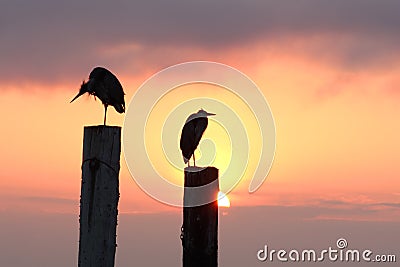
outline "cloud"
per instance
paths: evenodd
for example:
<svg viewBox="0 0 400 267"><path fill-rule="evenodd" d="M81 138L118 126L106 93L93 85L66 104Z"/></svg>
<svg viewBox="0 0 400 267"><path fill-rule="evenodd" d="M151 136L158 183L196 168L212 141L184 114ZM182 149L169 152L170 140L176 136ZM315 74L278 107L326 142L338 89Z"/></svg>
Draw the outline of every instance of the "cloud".
<svg viewBox="0 0 400 267"><path fill-rule="evenodd" d="M365 202L361 201L346 201L334 199L319 199L321 200L317 200L318 205L316 206L322 206L336 208L350 207L353 208L355 207L360 208L367 210L374 207L385 206L387 207L400 208L400 203L396 202L379 202L369 201Z"/></svg>
<svg viewBox="0 0 400 267"><path fill-rule="evenodd" d="M19 198L23 201L27 201L31 203L41 203L50 204L48 203L55 204L62 204L75 205L79 203L79 201L74 199L63 198L57 197L49 197L31 196L27 196L25 197L24 197Z"/></svg>
<svg viewBox="0 0 400 267"><path fill-rule="evenodd" d="M17 83L21 80L29 80L49 82L66 82L84 77L94 65L105 65L122 72L128 66L138 71L146 69L146 64L153 66L161 66L190 58L186 53L180 54L180 50L192 48L208 51L218 54L227 48L262 41L279 47L282 38L291 43L295 37L301 36L305 40L312 39L316 36L333 36L336 41L332 45L332 37L328 38L328 43L321 42L318 47L308 46L312 53L325 55L338 49L342 61L348 64L357 64L361 66L371 58L380 58L390 50L394 52L400 39L397 27L400 23L400 18L396 11L400 9L400 2L394 0L378 1L366 0L344 1L301 0L294 2L289 0L277 1L210 1L164 1L160 0L142 1L59 1L41 0L36 2L20 1L3 1L0 13L0 31L1 35L0 50L2 61L0 68L0 79L4 83ZM123 46L128 47L133 45L137 48L118 57L110 57L104 50ZM351 41L342 41L349 36Z"/></svg>
<svg viewBox="0 0 400 267"><path fill-rule="evenodd" d="M373 205L379 206L383 206L396 208L400 208L400 203L377 203Z"/></svg>

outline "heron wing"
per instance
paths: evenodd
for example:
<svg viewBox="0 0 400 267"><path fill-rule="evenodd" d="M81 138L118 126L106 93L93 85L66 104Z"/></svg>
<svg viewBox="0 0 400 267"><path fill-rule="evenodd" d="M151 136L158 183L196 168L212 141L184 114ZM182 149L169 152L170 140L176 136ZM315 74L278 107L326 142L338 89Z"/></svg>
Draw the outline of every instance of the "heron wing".
<svg viewBox="0 0 400 267"><path fill-rule="evenodd" d="M112 75L106 75L104 78L104 83L106 88L109 93L109 100L111 105L113 105L117 112L122 113L125 111L125 106L124 95L125 95L121 84L117 78L111 73L110 74Z"/></svg>
<svg viewBox="0 0 400 267"><path fill-rule="evenodd" d="M195 120L195 125L194 134L195 132L194 139L194 150L196 149L200 141L203 134L207 127L208 123L208 119L204 117L200 117L193 120L194 122Z"/></svg>
<svg viewBox="0 0 400 267"><path fill-rule="evenodd" d="M115 75L106 69L101 67L95 67L89 75L89 79L92 78L96 81L95 88L96 86L96 95L102 100L103 104L110 105L114 106L117 112L122 113L125 111L125 106L124 95L125 95L121 84Z"/></svg>
<svg viewBox="0 0 400 267"><path fill-rule="evenodd" d="M186 164L189 159L190 159L194 151L195 127L194 123L191 121L187 123L186 122L182 130L180 141L180 148L182 151L182 155Z"/></svg>

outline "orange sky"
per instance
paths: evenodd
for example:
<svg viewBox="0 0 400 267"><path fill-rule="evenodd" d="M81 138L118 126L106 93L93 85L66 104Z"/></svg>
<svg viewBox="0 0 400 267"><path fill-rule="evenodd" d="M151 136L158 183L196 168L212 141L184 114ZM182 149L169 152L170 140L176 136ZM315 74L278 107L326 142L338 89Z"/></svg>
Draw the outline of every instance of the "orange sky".
<svg viewBox="0 0 400 267"><path fill-rule="evenodd" d="M230 64L245 73L256 82L270 105L275 119L277 139L275 160L270 174L259 191L251 195L247 193L248 176L229 195L233 206L252 205L324 205L328 201L340 201L349 205L387 203L398 203L400 196L400 164L400 158L399 93L397 89L400 66L389 70L368 68L355 71L347 69L329 60L316 60L298 49L284 46L263 49L263 41L252 45L228 50L217 55L221 62ZM102 123L103 108L100 102L85 96L70 105L70 100L76 93L81 80L65 83L32 85L29 91L21 89L17 85L9 84L7 89L1 91L0 106L2 116L2 137L0 141L2 169L2 178L0 182L1 209L18 208L22 209L33 208L65 212L77 212L80 186L80 172L83 126ZM142 192L130 177L122 154L120 179L121 201L121 212L138 212L171 209L155 201ZM147 73L140 76L119 76L126 92L126 102L128 103L139 85L149 77ZM194 86L178 92L182 99L203 94ZM113 125L122 125L124 117L109 109L108 122ZM213 127L211 123L205 135L212 138ZM214 88L218 94L224 94L223 89ZM257 58L256 64L252 64L251 58ZM157 155L159 148L155 147L153 152ZM241 112L237 105L232 108ZM82 73L82 80L88 74ZM204 91L206 97L210 91ZM246 50L246 58L242 55Z"/></svg>
<svg viewBox="0 0 400 267"><path fill-rule="evenodd" d="M276 133L276 155L271 171L261 188L255 194L248 194L247 187L256 164L253 151L257 152L258 144L253 121L241 102L220 88L188 87L167 95L162 106L157 107L161 115L152 114L154 127L159 127L166 112L181 100L204 95L222 99L245 120L248 132L253 135L250 161L243 180L229 195L232 206L283 205L347 206L364 205L367 209L382 209L388 220L398 218L400 198L400 127L399 123L400 71L398 3L391 1L379 2L355 0L351 5L346 1L300 1L261 1L228 3L221 1L210 7L202 3L174 1L160 2L156 11L152 2L113 4L102 2L94 7L88 2L70 1L58 4L45 0L37 4L27 3L23 6L10 2L2 15L4 25L0 50L3 54L0 66L0 111L2 115L0 200L0 210L38 210L78 213L83 126L102 124L103 108L100 102L85 96L70 104L80 85L95 65L105 66L118 76L125 90L127 105L141 83L167 66L194 60L208 60L230 65L250 77L259 87L269 104L275 119ZM130 176L122 153L120 178L121 212L154 212L175 209L157 202L141 191ZM217 134L220 148L215 165L223 171L228 159L220 150L229 151L223 129L211 123L204 136L213 139ZM160 171L179 184L180 172L171 172L160 157L160 146L157 138L150 152ZM109 124L123 126L124 117L110 108L107 117ZM48 23L47 14L54 14ZM106 14L110 19L106 21L102 19Z"/></svg>

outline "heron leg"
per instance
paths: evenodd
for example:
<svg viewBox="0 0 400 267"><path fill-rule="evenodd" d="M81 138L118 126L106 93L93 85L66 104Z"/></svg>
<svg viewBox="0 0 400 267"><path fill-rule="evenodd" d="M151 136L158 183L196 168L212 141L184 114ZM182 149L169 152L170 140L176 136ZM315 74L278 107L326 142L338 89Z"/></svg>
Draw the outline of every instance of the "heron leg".
<svg viewBox="0 0 400 267"><path fill-rule="evenodd" d="M104 126L106 126L106 114L108 105L104 105L105 107L104 121Z"/></svg>
<svg viewBox="0 0 400 267"><path fill-rule="evenodd" d="M193 151L193 154L194 166L196 166L195 163L195 153Z"/></svg>

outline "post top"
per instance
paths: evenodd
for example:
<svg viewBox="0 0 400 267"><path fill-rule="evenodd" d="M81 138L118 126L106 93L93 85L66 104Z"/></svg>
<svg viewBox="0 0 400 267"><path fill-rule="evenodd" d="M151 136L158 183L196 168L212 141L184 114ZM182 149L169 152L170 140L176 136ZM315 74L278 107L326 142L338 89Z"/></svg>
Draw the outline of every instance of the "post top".
<svg viewBox="0 0 400 267"><path fill-rule="evenodd" d="M208 169L218 169L212 166L201 167L197 166L187 166L189 167L185 167L184 170L186 172L198 172Z"/></svg>
<svg viewBox="0 0 400 267"><path fill-rule="evenodd" d="M84 126L85 130L86 128L89 129L103 128L114 129L121 129L121 127L120 126L116 126L102 125L93 125L89 126Z"/></svg>

